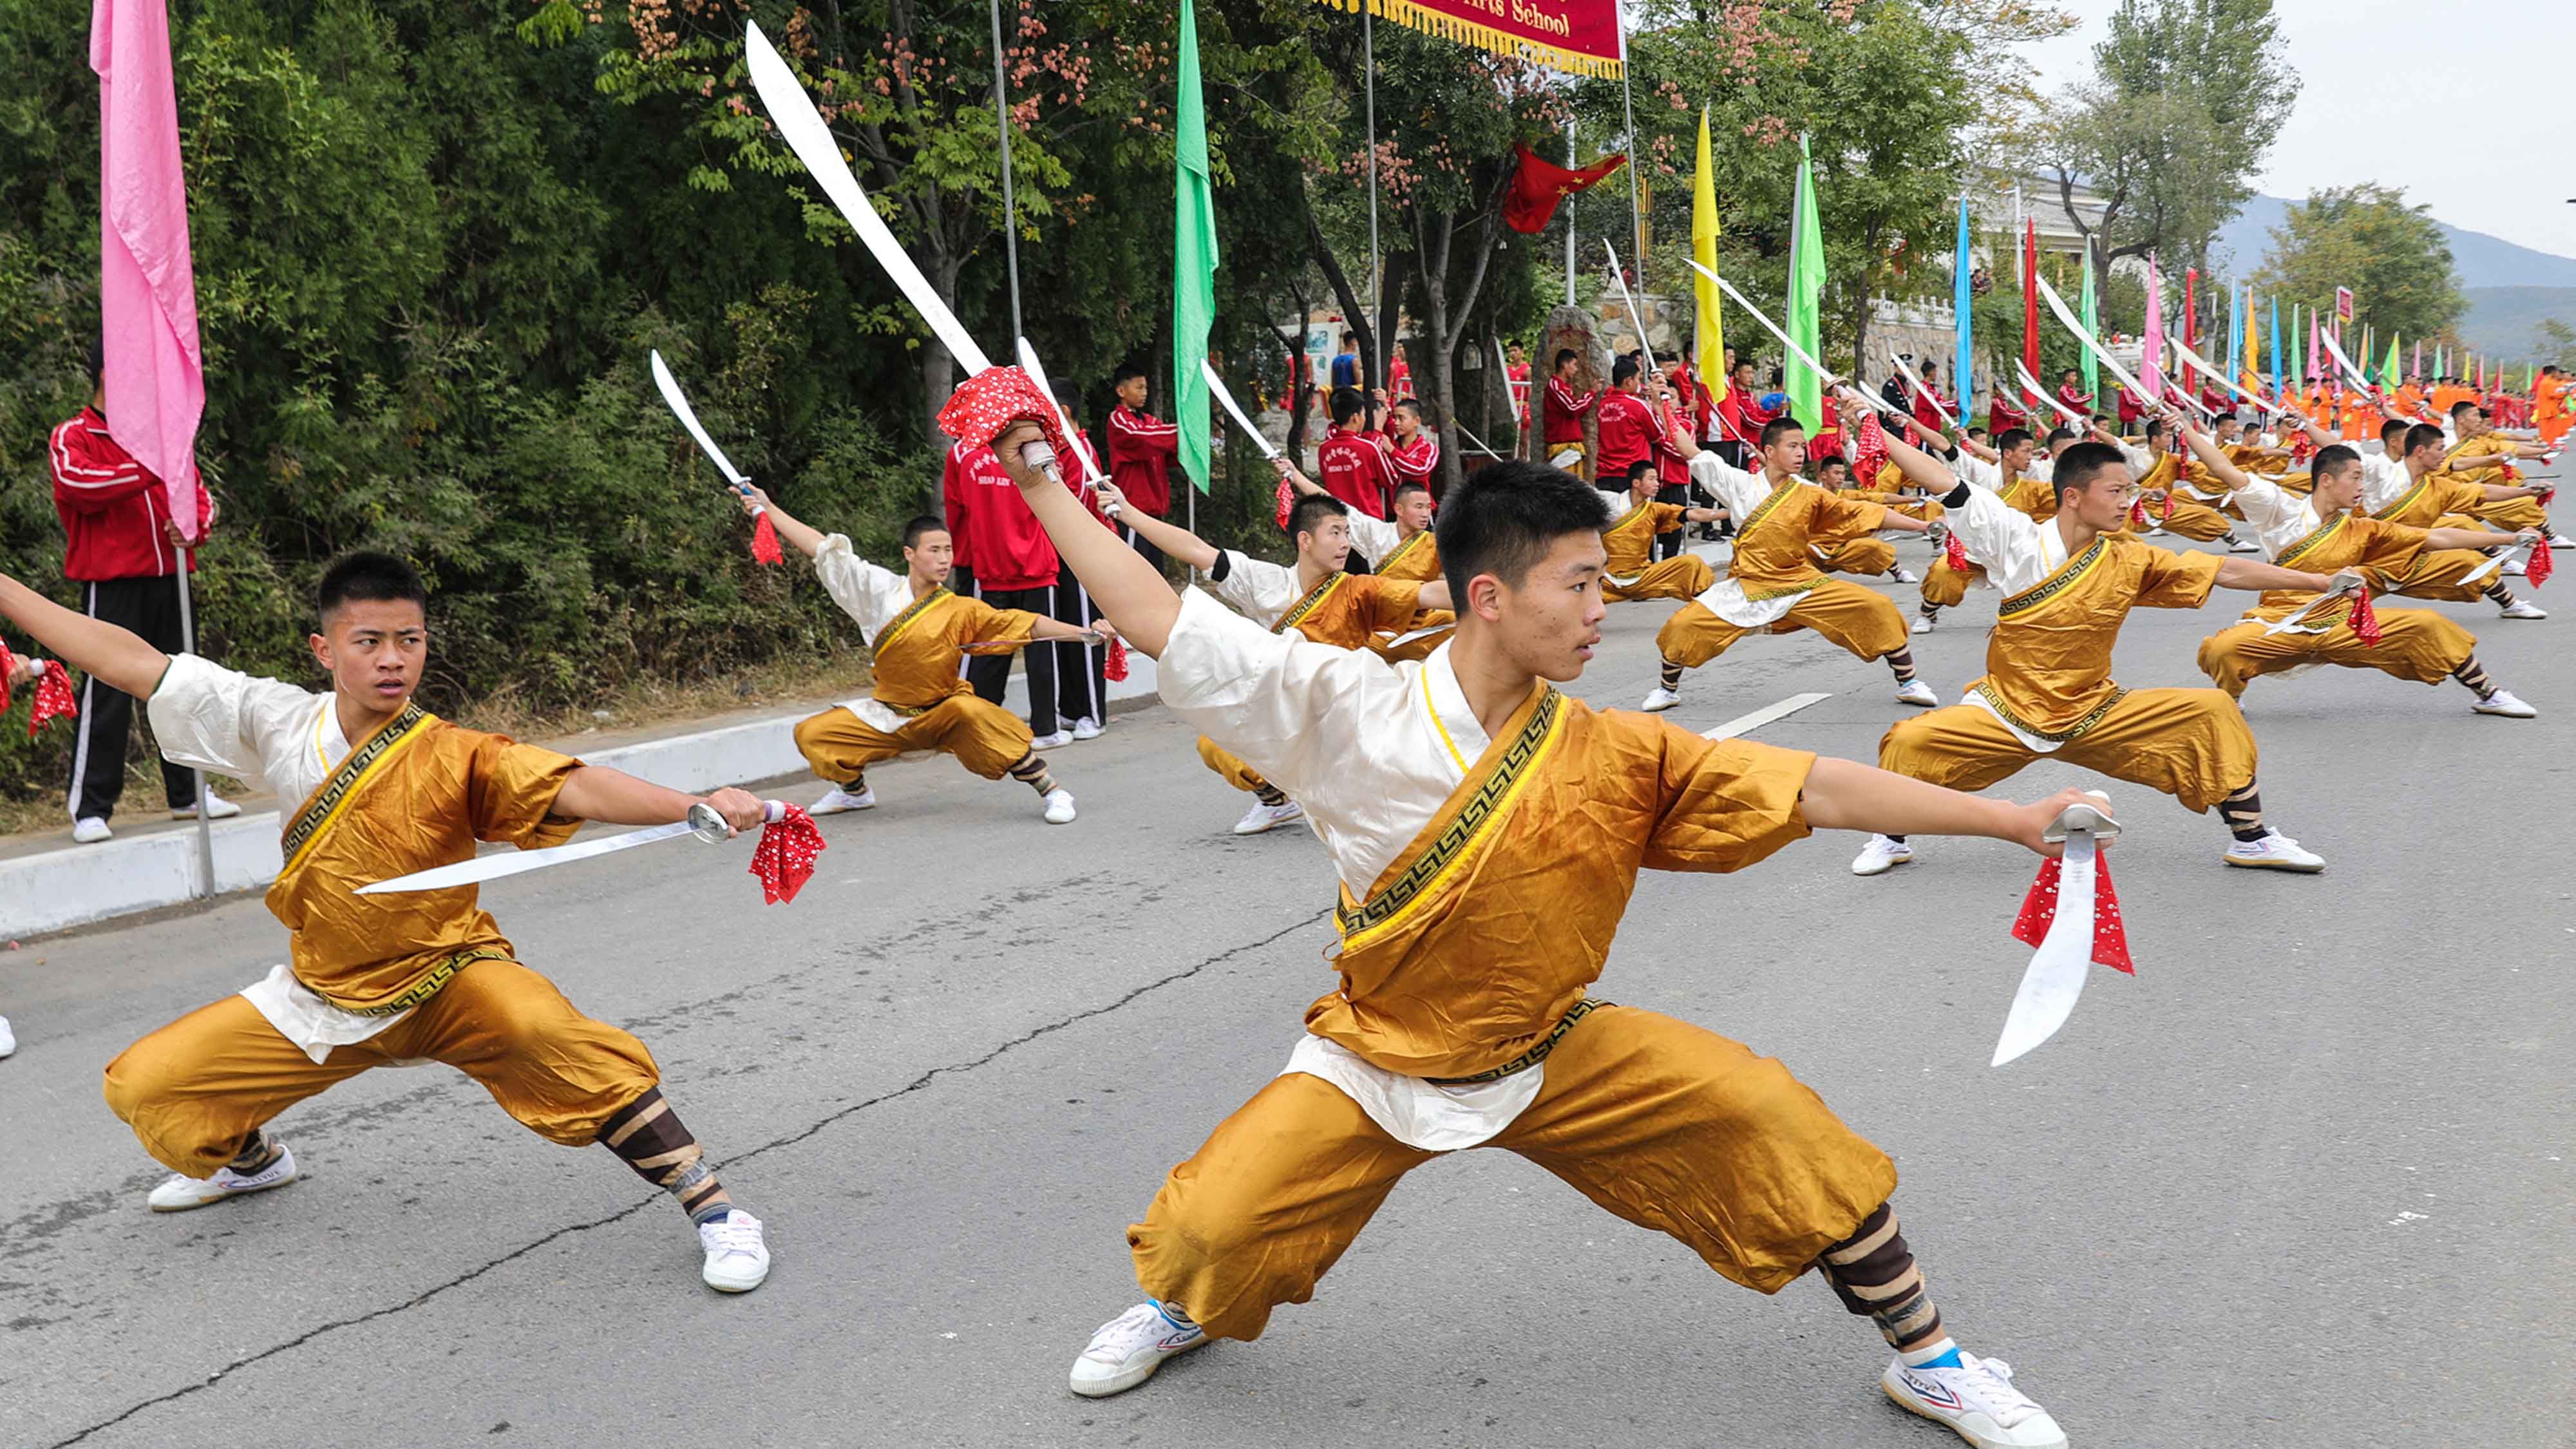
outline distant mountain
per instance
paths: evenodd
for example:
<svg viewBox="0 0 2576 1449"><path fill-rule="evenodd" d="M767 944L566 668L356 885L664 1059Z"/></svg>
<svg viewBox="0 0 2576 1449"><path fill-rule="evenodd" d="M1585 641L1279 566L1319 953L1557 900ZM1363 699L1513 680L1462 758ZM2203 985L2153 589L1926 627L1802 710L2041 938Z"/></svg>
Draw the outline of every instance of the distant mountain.
<svg viewBox="0 0 2576 1449"><path fill-rule="evenodd" d="M2508 286L2466 288L2470 309L2457 328L2464 342L2478 353L2548 362L2554 360L2542 350L2535 324L2543 318L2553 318L2576 328L2576 287ZM2576 365L2576 356L2554 359Z"/></svg>
<svg viewBox="0 0 2576 1449"><path fill-rule="evenodd" d="M2524 247L2484 233L2469 231L2442 224L2465 289L2519 289L2576 287L2576 260ZM2260 266L2270 247L2270 230L2281 224L2291 201L2259 195L2250 200L2235 219L2221 229L2215 250L2215 265L2222 275L2246 276Z"/></svg>

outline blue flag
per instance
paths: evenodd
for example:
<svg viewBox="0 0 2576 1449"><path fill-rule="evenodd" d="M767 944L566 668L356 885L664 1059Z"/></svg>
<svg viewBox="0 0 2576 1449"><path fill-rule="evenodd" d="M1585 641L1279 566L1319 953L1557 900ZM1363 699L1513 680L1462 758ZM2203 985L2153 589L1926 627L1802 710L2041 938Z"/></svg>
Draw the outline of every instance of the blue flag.
<svg viewBox="0 0 2576 1449"><path fill-rule="evenodd" d="M1972 338L1971 315L1973 297L1970 249L1970 218L1967 201L1963 194L1959 202L1954 269L1954 309L1956 320L1956 341L1953 376L1953 385L1961 418L1967 415L1969 382L1972 364Z"/></svg>

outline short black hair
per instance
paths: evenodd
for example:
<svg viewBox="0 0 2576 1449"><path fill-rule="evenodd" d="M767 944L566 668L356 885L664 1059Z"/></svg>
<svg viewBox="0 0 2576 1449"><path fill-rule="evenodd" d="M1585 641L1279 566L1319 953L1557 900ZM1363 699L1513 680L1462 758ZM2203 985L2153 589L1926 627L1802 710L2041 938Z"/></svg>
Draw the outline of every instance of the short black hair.
<svg viewBox="0 0 2576 1449"><path fill-rule="evenodd" d="M1537 462L1513 459L1490 465L1469 476L1450 493L1434 530L1445 578L1455 598L1464 604L1469 583L1479 574L1490 574L1516 587L1559 538L1578 533L1596 533L1611 522L1610 507L1600 490L1568 473Z"/></svg>
<svg viewBox="0 0 2576 1449"><path fill-rule="evenodd" d="M1993 445L1998 452L2008 451L2034 441L2032 433L2025 429L2016 427L2006 429L1994 438Z"/></svg>
<svg viewBox="0 0 2576 1449"><path fill-rule="evenodd" d="M1793 416L1783 416L1772 420L1765 424L1759 436L1758 447L1766 450L1775 445L1779 438L1790 432L1804 433L1803 425Z"/></svg>
<svg viewBox="0 0 2576 1449"><path fill-rule="evenodd" d="M1069 418L1080 411L1080 392L1068 379L1056 378L1050 380L1053 399Z"/></svg>
<svg viewBox="0 0 2576 1449"><path fill-rule="evenodd" d="M1625 475L1631 488L1641 476L1650 477L1659 477L1660 471L1657 463L1652 458L1639 460L1629 465Z"/></svg>
<svg viewBox="0 0 2576 1449"><path fill-rule="evenodd" d="M2403 436L2415 425L2404 419L2398 418L2383 422L2379 435L2385 449L2393 446L2400 455L2404 451Z"/></svg>
<svg viewBox="0 0 2576 1449"><path fill-rule="evenodd" d="M1400 500L1413 493L1419 493L1429 496L1430 490L1426 484L1418 480L1408 479L1398 483L1391 496L1395 500Z"/></svg>
<svg viewBox="0 0 2576 1449"><path fill-rule="evenodd" d="M414 602L426 610L428 593L419 573L408 561L386 552L360 549L340 556L325 568L316 590L317 615L326 622L342 605L355 602Z"/></svg>
<svg viewBox="0 0 2576 1449"><path fill-rule="evenodd" d="M1331 420L1335 425L1346 424L1365 413L1369 406L1368 399L1356 388L1345 387L1336 389L1330 394L1329 405Z"/></svg>
<svg viewBox="0 0 2576 1449"><path fill-rule="evenodd" d="M1963 430L1967 436L1983 438L1989 434L1989 429L1982 425L1971 424Z"/></svg>
<svg viewBox="0 0 2576 1449"><path fill-rule="evenodd" d="M1425 417L1424 407L1418 399L1408 397L1395 400L1390 407L1390 411L1410 411L1418 420Z"/></svg>
<svg viewBox="0 0 2576 1449"><path fill-rule="evenodd" d="M1350 510L1341 499L1329 494L1304 494L1292 506L1285 530L1291 538L1319 531L1322 519L1334 517L1347 518Z"/></svg>
<svg viewBox="0 0 2576 1449"><path fill-rule="evenodd" d="M1146 370L1132 363L1122 363L1112 370L1112 388L1121 386L1130 379L1147 377Z"/></svg>
<svg viewBox="0 0 2576 1449"><path fill-rule="evenodd" d="M1620 355L1614 362L1612 372L1612 382L1614 386L1626 384L1637 376L1641 369L1641 364L1634 353Z"/></svg>
<svg viewBox="0 0 2576 1449"><path fill-rule="evenodd" d="M2146 421L2145 434L2146 439L2152 443L2166 431L2167 424L2160 418L2151 418Z"/></svg>
<svg viewBox="0 0 2576 1449"><path fill-rule="evenodd" d="M902 531L902 546L906 549L916 548L924 534L931 532L947 532L947 525L942 518L926 514L913 516L905 524Z"/></svg>
<svg viewBox="0 0 2576 1449"><path fill-rule="evenodd" d="M1552 366L1561 368L1567 362L1576 360L1578 355L1574 349L1560 348L1555 355Z"/></svg>
<svg viewBox="0 0 2576 1449"><path fill-rule="evenodd" d="M2061 426L2052 428L2048 433L2046 439L2047 445L2053 450L2061 440L2073 441L2076 437L2075 432L2070 428Z"/></svg>
<svg viewBox="0 0 2576 1449"><path fill-rule="evenodd" d="M1340 340L1344 343L1355 343L1358 335L1353 330L1345 329L1340 336Z"/></svg>
<svg viewBox="0 0 2576 1449"><path fill-rule="evenodd" d="M2436 426L2418 423L2411 426L2406 434L2404 453L2409 454L2429 444L2440 444L2443 440L2442 430Z"/></svg>
<svg viewBox="0 0 2576 1449"><path fill-rule="evenodd" d="M1812 460L1812 466L1819 471L1831 467L1841 467L1848 468L1852 465L1840 452L1826 454Z"/></svg>
<svg viewBox="0 0 2576 1449"><path fill-rule="evenodd" d="M2480 404L2472 399L2465 399L2453 405L2448 415L2457 421L2464 413L2482 410Z"/></svg>
<svg viewBox="0 0 2576 1449"><path fill-rule="evenodd" d="M2314 456L2311 463L2311 477L2321 478L2329 474L2338 473L2361 462L2361 454L2355 449L2340 442L2321 448Z"/></svg>
<svg viewBox="0 0 2576 1449"><path fill-rule="evenodd" d="M2060 497L2068 490L2085 488L2107 467L2126 464L2124 453L2109 445L2096 441L2076 444L2055 457L2051 484Z"/></svg>

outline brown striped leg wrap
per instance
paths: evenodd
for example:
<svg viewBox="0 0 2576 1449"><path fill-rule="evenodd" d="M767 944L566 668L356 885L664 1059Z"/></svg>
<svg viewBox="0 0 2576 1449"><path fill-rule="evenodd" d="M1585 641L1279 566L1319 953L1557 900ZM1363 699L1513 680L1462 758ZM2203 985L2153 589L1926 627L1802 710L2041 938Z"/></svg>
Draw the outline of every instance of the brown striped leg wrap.
<svg viewBox="0 0 2576 1449"><path fill-rule="evenodd" d="M1686 667L1667 658L1660 661L1660 684L1663 689L1677 691Z"/></svg>
<svg viewBox="0 0 2576 1449"><path fill-rule="evenodd" d="M269 1167L280 1154L280 1148L262 1128L254 1128L245 1140L243 1148L227 1165L232 1171L244 1175L253 1175Z"/></svg>
<svg viewBox="0 0 2576 1449"><path fill-rule="evenodd" d="M1056 789L1057 785L1044 761L1032 751L1008 768L1007 772L1011 777L1029 785L1042 796Z"/></svg>
<svg viewBox="0 0 2576 1449"><path fill-rule="evenodd" d="M1851 1237L1827 1249L1817 1262L1826 1281L1850 1312L1871 1317L1888 1343L1900 1352L1938 1342L1943 1333L1941 1316L1928 1295L1921 1272L1909 1250L1891 1206L1883 1204L1872 1212Z"/></svg>
<svg viewBox="0 0 2576 1449"><path fill-rule="evenodd" d="M732 1205L711 1164L704 1159L701 1146L667 1103L658 1087L653 1087L605 1122L598 1139L644 1178L672 1194L693 1221L704 1221L729 1209Z"/></svg>
<svg viewBox="0 0 2576 1449"><path fill-rule="evenodd" d="M2480 663L2473 656L2451 672L2453 677L2476 694L2483 701L2494 693L2495 687Z"/></svg>
<svg viewBox="0 0 2576 1449"><path fill-rule="evenodd" d="M2507 586L2499 580L2482 591L2482 597L2502 607L2510 607L2515 601L2515 597Z"/></svg>
<svg viewBox="0 0 2576 1449"><path fill-rule="evenodd" d="M1288 797L1274 786L1264 782L1255 791L1257 800L1264 806L1275 808L1288 803Z"/></svg>
<svg viewBox="0 0 2576 1449"><path fill-rule="evenodd" d="M2225 797L2219 804L2219 813L2234 838L2241 842L2251 842L2261 838L2265 833L2257 781L2249 780L2245 785Z"/></svg>
<svg viewBox="0 0 2576 1449"><path fill-rule="evenodd" d="M1909 646L1883 657L1892 669L1895 679L1900 685L1914 682L1917 673L1915 663Z"/></svg>

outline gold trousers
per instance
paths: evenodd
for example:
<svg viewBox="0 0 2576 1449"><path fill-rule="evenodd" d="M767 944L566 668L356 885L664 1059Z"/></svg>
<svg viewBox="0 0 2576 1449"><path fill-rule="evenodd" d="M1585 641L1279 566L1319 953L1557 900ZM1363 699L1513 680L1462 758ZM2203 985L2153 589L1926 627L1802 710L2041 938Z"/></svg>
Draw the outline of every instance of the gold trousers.
<svg viewBox="0 0 2576 1449"><path fill-rule="evenodd" d="M1786 615L1765 630L1776 635L1809 628L1861 659L1876 660L1907 647L1907 625L1893 604L1870 588L1830 578L1803 595ZM1664 660L1695 668L1720 655L1751 630L1729 623L1695 600L1675 612L1658 633L1657 644Z"/></svg>
<svg viewBox="0 0 2576 1449"><path fill-rule="evenodd" d="M1703 558L1687 552L1648 565L1626 585L1605 575L1602 585L1603 598L1608 602L1637 601L1656 599L1692 599L1716 583L1715 569Z"/></svg>
<svg viewBox="0 0 2576 1449"><path fill-rule="evenodd" d="M935 751L950 754L979 776L996 781L1029 752L1033 738L1025 722L1005 709L968 692L949 697L890 734L873 727L845 707L836 706L799 723L793 733L797 747L817 776L843 785L859 780L868 766L908 752Z"/></svg>
<svg viewBox="0 0 2576 1449"><path fill-rule="evenodd" d="M1570 1029L1544 1064L1544 1085L1529 1107L1488 1145L1513 1151L1556 1175L1617 1217L1678 1239L1732 1281L1772 1294L1794 1280L1889 1197L1897 1176L1885 1154L1849 1129L1780 1063L1688 1023L1633 1008L1604 1006ZM1142 1221L1127 1230L1139 1281L1148 1294L1190 1313L1215 1338L1255 1339L1279 1303L1303 1303L1405 1173L1439 1156L1392 1139L1342 1091L1311 1075L1277 1077L1219 1126L1192 1158L1173 1169Z"/></svg>
<svg viewBox="0 0 2576 1449"><path fill-rule="evenodd" d="M1198 754L1204 764L1237 790L1255 794L1268 787L1268 782L1246 763L1221 747L1208 737L1202 735L1198 741Z"/></svg>
<svg viewBox="0 0 2576 1449"><path fill-rule="evenodd" d="M481 1084L512 1117L550 1141L569 1146L590 1145L605 1121L659 1083L658 1068L645 1046L628 1032L586 1017L547 978L512 960L482 959L467 964L446 986L390 1028L363 1042L335 1047L318 1065L238 994L199 1009L138 1040L106 1067L105 1100L156 1160L189 1177L207 1178L240 1153L253 1132L288 1107L373 1067L429 1059L455 1067Z"/></svg>
<svg viewBox="0 0 2576 1449"><path fill-rule="evenodd" d="M2132 691L2121 697L2093 727L2046 756L2031 750L1986 708L1972 703L1943 707L1899 720L1882 738L1878 763L1882 769L1961 790L1978 791L2003 781L2037 759L2055 759L2173 795L2192 811L2205 811L2256 777L2257 751L2253 735L2233 698L2217 689L2156 688Z"/></svg>
<svg viewBox="0 0 2576 1449"><path fill-rule="evenodd" d="M2240 696L2251 679L2314 664L2376 669L2401 679L2438 685L2474 655L2476 637L2450 619L2431 611L2400 608L2376 608L2381 643L2366 647L2346 623L2318 636L2291 631L2266 636L2262 622L2243 622L2206 638L2198 653L2199 667L2230 696Z"/></svg>

